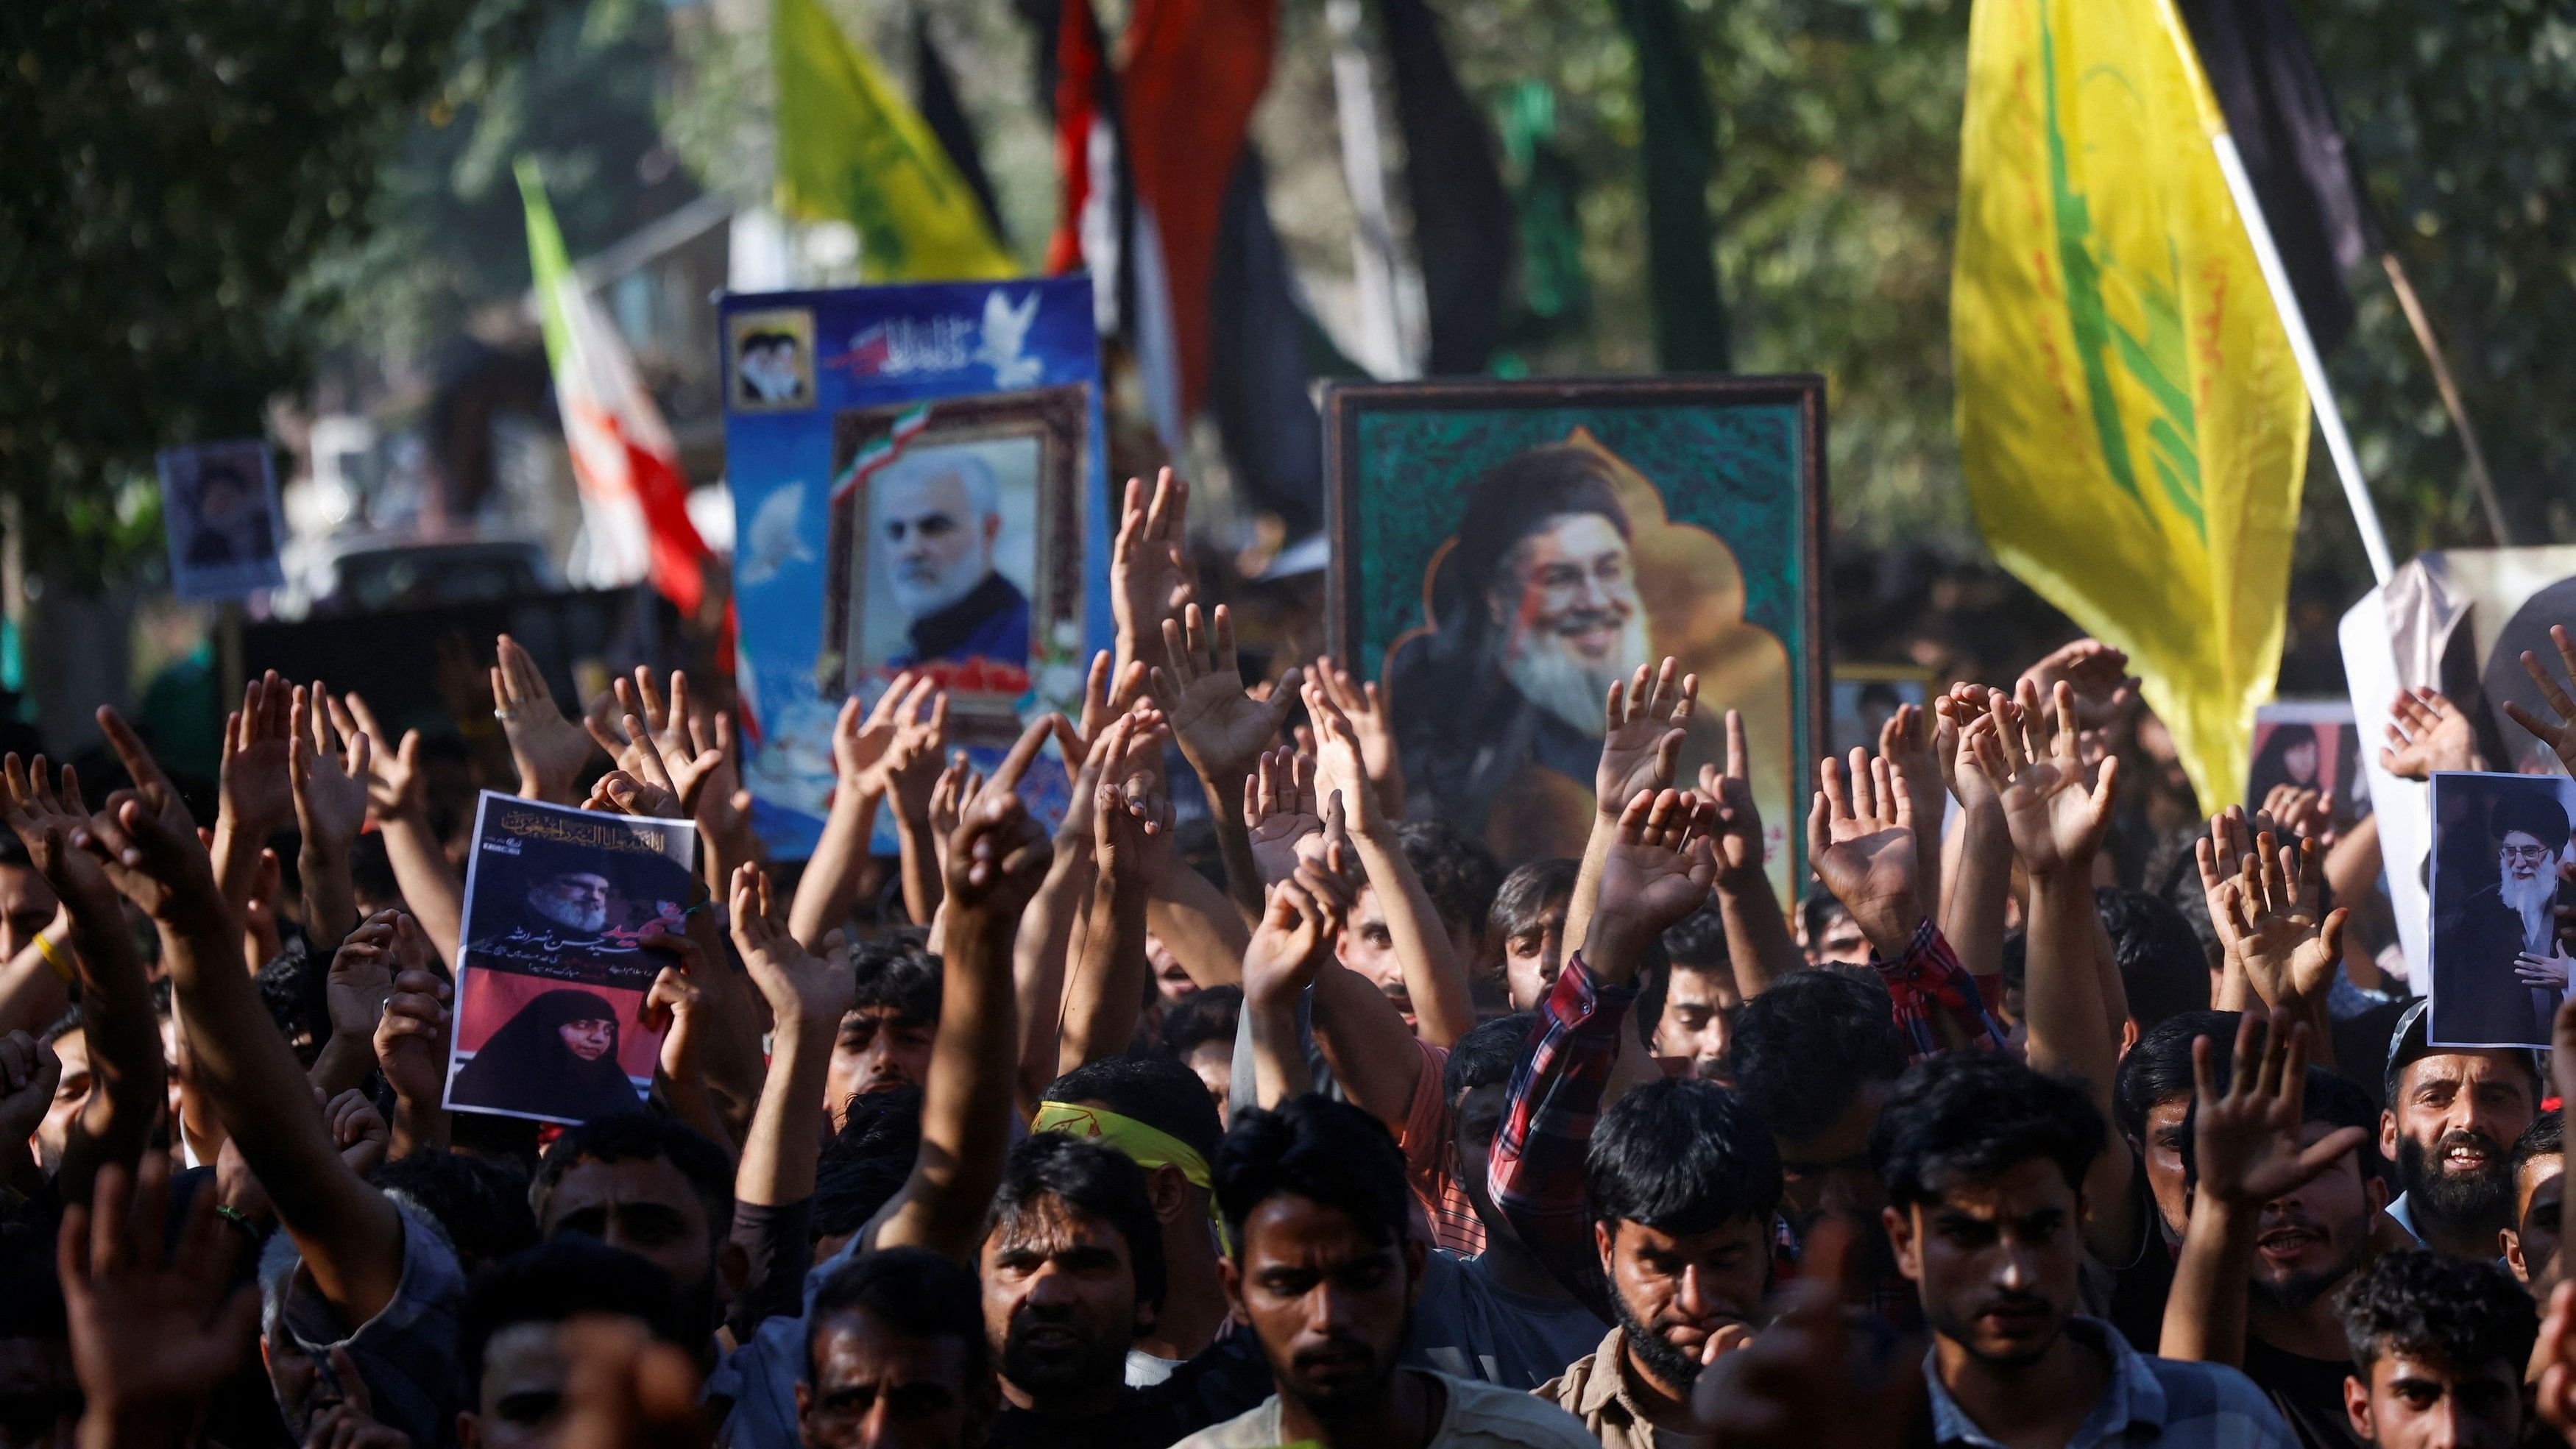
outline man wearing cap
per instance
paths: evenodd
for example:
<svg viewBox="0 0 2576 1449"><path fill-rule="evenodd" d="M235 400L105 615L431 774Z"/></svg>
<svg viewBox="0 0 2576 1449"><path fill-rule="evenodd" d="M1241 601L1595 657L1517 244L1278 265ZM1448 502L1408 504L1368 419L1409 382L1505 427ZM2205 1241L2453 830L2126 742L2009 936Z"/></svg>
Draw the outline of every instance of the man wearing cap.
<svg viewBox="0 0 2576 1449"><path fill-rule="evenodd" d="M2561 954L2556 942L2557 863L2571 835L2568 817L2547 781L2515 787L2495 801L2490 820L2498 842L2498 878L2442 912L2435 922L2435 1038L2448 1042L2541 1044L2550 1040L2550 1025L2566 987L2564 962L2558 962L2554 985L2548 970Z"/></svg>
<svg viewBox="0 0 2576 1449"><path fill-rule="evenodd" d="M2430 1044L2425 1003L2418 1001L2401 1017L2390 1045L2380 1126L2380 1152L2396 1163L2401 1193L2386 1212L2427 1248L2455 1256L2491 1261L2498 1257L2502 1231L2512 1225L2515 1202L2510 1149L2536 1117L2543 1083L2534 1052L2522 1048L2440 1048Z"/></svg>

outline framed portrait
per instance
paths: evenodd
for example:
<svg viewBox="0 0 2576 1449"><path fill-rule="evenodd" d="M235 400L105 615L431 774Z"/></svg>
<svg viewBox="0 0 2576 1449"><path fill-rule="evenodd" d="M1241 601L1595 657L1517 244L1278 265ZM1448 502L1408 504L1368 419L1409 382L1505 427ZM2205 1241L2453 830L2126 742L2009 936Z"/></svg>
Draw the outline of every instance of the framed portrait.
<svg viewBox="0 0 2576 1449"><path fill-rule="evenodd" d="M2556 909L2571 902L2561 869L2568 862L2571 820L2576 818L2576 783L2563 776L2437 772L2431 777L2432 831L2428 1038L2434 1045L2460 1047L2548 1047L2554 1015L2569 993L2570 958L2557 932Z"/></svg>
<svg viewBox="0 0 2576 1449"><path fill-rule="evenodd" d="M272 455L265 441L245 438L162 450L156 458L173 592L181 598L199 601L234 600L285 583L279 555L282 526Z"/></svg>
<svg viewBox="0 0 2576 1449"><path fill-rule="evenodd" d="M905 670L928 672L950 692L951 729L965 745L1007 746L1020 730L1016 702L1030 690L1037 645L1080 623L1083 599L1079 497L1088 448L1089 387L1072 385L844 411L836 416L818 686L829 696L856 694Z"/></svg>
<svg viewBox="0 0 2576 1449"><path fill-rule="evenodd" d="M1900 706L1910 704L1925 710L1940 687L1930 670L1910 665L1854 663L1837 665L1831 670L1828 752L1840 758L1857 746L1875 753L1881 729Z"/></svg>
<svg viewBox="0 0 2576 1449"><path fill-rule="evenodd" d="M2360 768L2361 740L2350 702L2330 699L2284 699L2257 708L2245 805L2249 812L2260 808L2272 790L2281 786L2320 791L2338 823L2347 823L2369 813L2367 786Z"/></svg>
<svg viewBox="0 0 2576 1449"><path fill-rule="evenodd" d="M773 412L812 408L815 404L812 310L803 307L736 312L726 319L726 353L729 405L738 412Z"/></svg>
<svg viewBox="0 0 2576 1449"><path fill-rule="evenodd" d="M1486 842L1507 866L1539 858L1580 856L1595 810L1594 783L1607 685L1668 654L1700 678L1699 702L1682 755L1681 779L1725 760L1724 712L1742 713L1771 876L1785 903L1804 884L1803 827L1814 764L1826 742L1824 382L1810 377L1432 383L1340 386L1327 390L1327 517L1333 546L1327 628L1334 653L1385 689L1415 814L1437 816Z"/></svg>

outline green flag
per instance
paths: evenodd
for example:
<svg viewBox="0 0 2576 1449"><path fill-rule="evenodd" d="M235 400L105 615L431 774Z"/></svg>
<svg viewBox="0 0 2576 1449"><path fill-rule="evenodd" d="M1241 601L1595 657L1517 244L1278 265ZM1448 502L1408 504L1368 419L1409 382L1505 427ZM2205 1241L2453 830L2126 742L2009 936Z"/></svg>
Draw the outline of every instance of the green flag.
<svg viewBox="0 0 2576 1449"><path fill-rule="evenodd" d="M871 281L996 279L1018 275L1020 268L994 236L972 192L929 127L892 87L870 56L847 37L818 0L774 0L771 43L777 90L777 198L780 212L799 221L847 221L861 234L861 272Z"/></svg>
<svg viewBox="0 0 2576 1449"><path fill-rule="evenodd" d="M1699 55L1675 0L1618 0L1618 14L1635 50L1639 81L1651 293L1658 360L1663 369L1677 371L1727 371L1731 365L1727 323L1713 260L1714 228L1705 190L1716 169L1714 118Z"/></svg>

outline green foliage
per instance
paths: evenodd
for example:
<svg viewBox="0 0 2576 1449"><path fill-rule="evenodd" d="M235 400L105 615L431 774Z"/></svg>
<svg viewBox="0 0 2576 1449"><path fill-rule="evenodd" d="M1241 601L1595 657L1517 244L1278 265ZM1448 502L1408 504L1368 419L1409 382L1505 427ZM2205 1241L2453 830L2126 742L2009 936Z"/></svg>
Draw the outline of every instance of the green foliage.
<svg viewBox="0 0 2576 1449"><path fill-rule="evenodd" d="M259 432L267 400L304 382L317 312L288 301L311 258L361 232L387 145L444 74L462 33L478 26L498 35L524 0L131 0L0 6L0 155L9 158L0 197L0 487L23 501L32 545L73 544L102 561L132 534L132 513L113 501L162 444Z"/></svg>

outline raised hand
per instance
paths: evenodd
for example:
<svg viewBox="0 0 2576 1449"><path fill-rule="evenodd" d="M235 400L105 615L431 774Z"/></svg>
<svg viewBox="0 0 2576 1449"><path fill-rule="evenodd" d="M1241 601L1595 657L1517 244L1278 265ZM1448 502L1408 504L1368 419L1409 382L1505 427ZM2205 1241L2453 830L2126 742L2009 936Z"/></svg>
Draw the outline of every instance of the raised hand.
<svg viewBox="0 0 2576 1449"><path fill-rule="evenodd" d="M2239 1209L2257 1209L2314 1179L2368 1139L2359 1126L2340 1127L2312 1145L2301 1146L2308 1028L2277 1008L2266 1019L2260 1012L2246 1012L2239 1026L2229 1087L2222 1093L2216 1085L2212 1039L2203 1036L2194 1042L2196 1160L2199 1189Z"/></svg>
<svg viewBox="0 0 2576 1449"><path fill-rule="evenodd" d="M13 752L0 759L0 817L24 844L34 868L75 913L88 912L97 920L108 920L117 909L114 891L98 859L72 842L90 819L73 766L62 766L58 792L45 756L39 755L27 766Z"/></svg>
<svg viewBox="0 0 2576 1449"><path fill-rule="evenodd" d="M1829 756L1821 762L1821 787L1815 796L1808 820L1809 859L1815 874L1852 915L1881 959L1898 960L1928 913L1918 894L1917 853L1911 798L1888 763L1854 748L1847 767Z"/></svg>
<svg viewBox="0 0 2576 1449"><path fill-rule="evenodd" d="M495 664L489 671L494 716L502 725L519 779L519 792L523 797L559 804L572 803L578 782L595 748L593 739L561 711L539 665L511 636L502 633L497 640Z"/></svg>
<svg viewBox="0 0 2576 1449"><path fill-rule="evenodd" d="M2512 720L2551 748L2570 775L2576 775L2576 702L2534 652L2524 650L2519 657L2521 666L2538 687L2554 718L2546 721L2510 699L2503 702L2504 711ZM2563 668L2572 676L2576 676L2576 641L2565 626L2552 626L2549 634Z"/></svg>
<svg viewBox="0 0 2576 1449"><path fill-rule="evenodd" d="M1316 972L1333 951L1356 895L1347 877L1330 870L1323 861L1305 861L1287 878L1270 889L1262 916L1252 934L1243 965L1243 984L1247 1005L1277 1007L1290 1004L1312 983Z"/></svg>
<svg viewBox="0 0 2576 1449"><path fill-rule="evenodd" d="M2258 837L2256 850L2242 857L2238 877L2224 883L2212 902L2226 916L2221 943L2233 949L2253 990L2269 1006L2301 1010L2313 1007L2331 987L2342 958L2342 938L2347 912L2320 913L2321 850L2309 841L2280 845L2275 835L2267 831Z"/></svg>
<svg viewBox="0 0 2576 1449"><path fill-rule="evenodd" d="M398 971L372 1035L375 1054L381 1071L398 1096L408 1102L436 1105L443 1093L450 1012L451 986L435 972L420 967Z"/></svg>
<svg viewBox="0 0 2576 1449"><path fill-rule="evenodd" d="M2391 704L2386 745L2379 756L2382 768L2396 777L2424 781L2437 771L2464 771L2476 768L2474 729L2467 716L2452 701L2434 690L2419 688L2400 691Z"/></svg>
<svg viewBox="0 0 2576 1449"><path fill-rule="evenodd" d="M2270 817L2281 831L2306 840L2322 841L2332 827L2332 809L2318 789L2300 787L2284 782L2273 786L2267 792L2260 812Z"/></svg>
<svg viewBox="0 0 2576 1449"><path fill-rule="evenodd" d="M982 788L984 776L972 766L966 751L953 751L948 765L940 773L932 790L929 809L929 823L939 869L944 876L948 845L962 818L964 810Z"/></svg>
<svg viewBox="0 0 2576 1449"><path fill-rule="evenodd" d="M225 908L216 886L212 863L189 812L155 759L116 712L102 707L97 718L135 785L111 794L101 809L75 831L71 843L97 857L114 887L157 921L173 920L191 909Z"/></svg>
<svg viewBox="0 0 2576 1449"><path fill-rule="evenodd" d="M419 731L407 730L392 751L380 746L389 737L363 698L353 693L328 700L333 723L344 737L363 734L373 742L368 760L367 791L369 813L378 823L415 814L426 809L425 783L418 764Z"/></svg>
<svg viewBox="0 0 2576 1449"><path fill-rule="evenodd" d="M1151 691L1167 715L1184 755L1205 782L1230 790L1235 780L1249 777L1260 754L1276 739L1296 696L1297 671L1291 670L1267 701L1254 699L1243 688L1230 610L1218 605L1210 621L1196 604L1189 604L1179 620L1165 618L1160 631L1170 668L1150 668Z"/></svg>
<svg viewBox="0 0 2576 1449"><path fill-rule="evenodd" d="M948 851L945 882L946 900L953 917L972 912L1013 929L1046 876L1054 854L1046 833L1015 794L1017 782L1051 723L1042 719L1027 732L986 788L969 806Z"/></svg>
<svg viewBox="0 0 2576 1449"><path fill-rule="evenodd" d="M1615 819L1640 790L1663 790L1674 785L1679 754L1695 702L1698 681L1696 674L1680 674L1677 660L1668 656L1656 667L1639 666L1630 680L1613 682L1608 692L1605 709L1605 730L1596 771L1596 804L1602 817Z"/></svg>
<svg viewBox="0 0 2576 1449"><path fill-rule="evenodd" d="M1174 810L1164 790L1156 760L1171 733L1164 716L1150 705L1141 705L1111 727L1102 744L1106 753L1091 801L1095 835L1094 852L1105 880L1132 877L1138 885L1151 889L1171 862Z"/></svg>
<svg viewBox="0 0 2576 1449"><path fill-rule="evenodd" d="M768 876L758 867L747 862L737 868L730 883L731 936L754 983L769 1006L774 1020L796 1019L829 1030L836 1029L852 1000L855 986L846 941L839 930L826 935L821 956L806 950L790 933L783 898L774 898Z"/></svg>
<svg viewBox="0 0 2576 1449"><path fill-rule="evenodd" d="M1162 622L1177 617L1195 594L1185 553L1186 519L1189 485L1168 467L1161 469L1149 498L1141 478L1129 479L1111 560L1111 603L1118 636L1126 648L1139 652L1162 637Z"/></svg>
<svg viewBox="0 0 2576 1449"><path fill-rule="evenodd" d="M195 1192L176 1237L167 1236L169 1158L156 1152L145 1157L138 1176L119 1162L100 1166L91 1203L66 1207L58 1239L57 1263L75 1372L87 1401L83 1443L178 1442L216 1386L233 1373L254 1341L260 1302L253 1285L234 1283L235 1243L215 1212L215 1193Z"/></svg>
<svg viewBox="0 0 2576 1449"><path fill-rule="evenodd" d="M1941 759L1935 744L1934 716L1915 704L1901 704L1880 727L1878 751L1906 782L1917 819L1936 825L1943 811L1945 784ZM1927 872L1937 871L1939 833L1936 827L1923 834L1929 846L1925 858Z"/></svg>
<svg viewBox="0 0 2576 1449"><path fill-rule="evenodd" d="M1329 655L1315 660L1314 676L1357 732L1367 777L1376 792L1379 805L1391 816L1402 818L1407 795L1390 714L1375 683L1358 680ZM1273 698L1295 698L1299 672L1291 669L1272 686Z"/></svg>
<svg viewBox="0 0 2576 1449"><path fill-rule="evenodd" d="M290 773L292 700L295 691L272 670L246 684L241 710L227 717L221 746L219 832L255 848L288 824L295 812Z"/></svg>
<svg viewBox="0 0 2576 1449"><path fill-rule="evenodd" d="M1731 1449L1898 1449L1909 1442L1930 1413L1922 1378L1920 1345L1900 1346L1887 1356L1885 1373L1871 1378L1854 1360L1854 1347L1863 1337L1853 1332L1843 1309L1849 1285L1858 1279L1858 1246L1865 1229L1828 1213L1808 1237L1799 1278L1782 1291L1782 1311L1738 1350L1713 1355L1691 1390L1691 1415L1705 1442Z"/></svg>
<svg viewBox="0 0 2576 1449"><path fill-rule="evenodd" d="M384 1162L390 1142L390 1127L363 1090L352 1088L339 1093L322 1106L325 1123L335 1148L351 1170L362 1178Z"/></svg>
<svg viewBox="0 0 2576 1449"><path fill-rule="evenodd" d="M49 1114L61 1075L61 1064L52 1047L25 1031L13 1031L0 1038L0 1172L6 1172L12 1161L23 1162L26 1144Z"/></svg>
<svg viewBox="0 0 2576 1449"><path fill-rule="evenodd" d="M1244 783L1244 817L1253 853L1265 888L1293 875L1302 843L1323 830L1314 762L1293 750L1281 749L1260 755L1255 774Z"/></svg>
<svg viewBox="0 0 2576 1449"><path fill-rule="evenodd" d="M2072 868L2088 869L2109 825L2118 772L2117 760L2104 760L2096 783L2088 790L2078 742L2079 726L2071 687L2062 681L2055 686L2053 722L2032 688L2025 685L2020 705L2022 726L1976 733L1975 766L1999 800L2012 842L2026 869L2036 877Z"/></svg>
<svg viewBox="0 0 2576 1449"><path fill-rule="evenodd" d="M1667 789L1658 793L1640 792L1624 807L1602 866L1599 903L1584 944L1589 963L1623 980L1635 967L1645 944L1707 903L1719 867L1707 831L1717 808L1705 796Z"/></svg>
<svg viewBox="0 0 2576 1449"><path fill-rule="evenodd" d="M326 1005L334 1034L359 1042L372 1042L388 998L393 994L397 962L395 939L404 915L400 910L389 908L371 915L343 941L331 960L326 976Z"/></svg>
<svg viewBox="0 0 2576 1449"><path fill-rule="evenodd" d="M1062 734L1070 741L1065 750L1068 762L1084 758L1105 729L1148 693L1149 666L1142 660L1131 661L1122 668L1116 667L1110 651L1099 651L1094 657L1087 676L1079 719L1068 724Z"/></svg>
<svg viewBox="0 0 2576 1449"><path fill-rule="evenodd" d="M2128 658L2122 651L2094 639L2082 638L2061 647L2025 672L2016 688L2017 696L2026 684L2041 699L2049 698L2061 682L2073 690L2077 721L2083 729L2106 729L2123 723L2139 701L2139 681L2127 673Z"/></svg>
<svg viewBox="0 0 2576 1449"><path fill-rule="evenodd" d="M363 730L344 737L332 725L325 687L318 680L308 689L299 685L292 691L290 711L289 774L294 815L307 849L319 850L327 860L345 860L364 824L368 801L367 786L373 742Z"/></svg>
<svg viewBox="0 0 2576 1449"><path fill-rule="evenodd" d="M1713 803L1711 830L1719 885L1732 889L1746 888L1761 881L1766 857L1764 829L1749 780L1749 752L1740 712L1730 709L1724 716L1727 756L1724 772L1708 764L1700 768L1700 794Z"/></svg>
<svg viewBox="0 0 2576 1449"><path fill-rule="evenodd" d="M1319 681L1309 680L1301 691L1314 731L1316 771L1315 788L1319 797L1340 793L1349 816L1350 829L1365 835L1393 823L1367 779L1365 754L1359 729L1342 710Z"/></svg>

